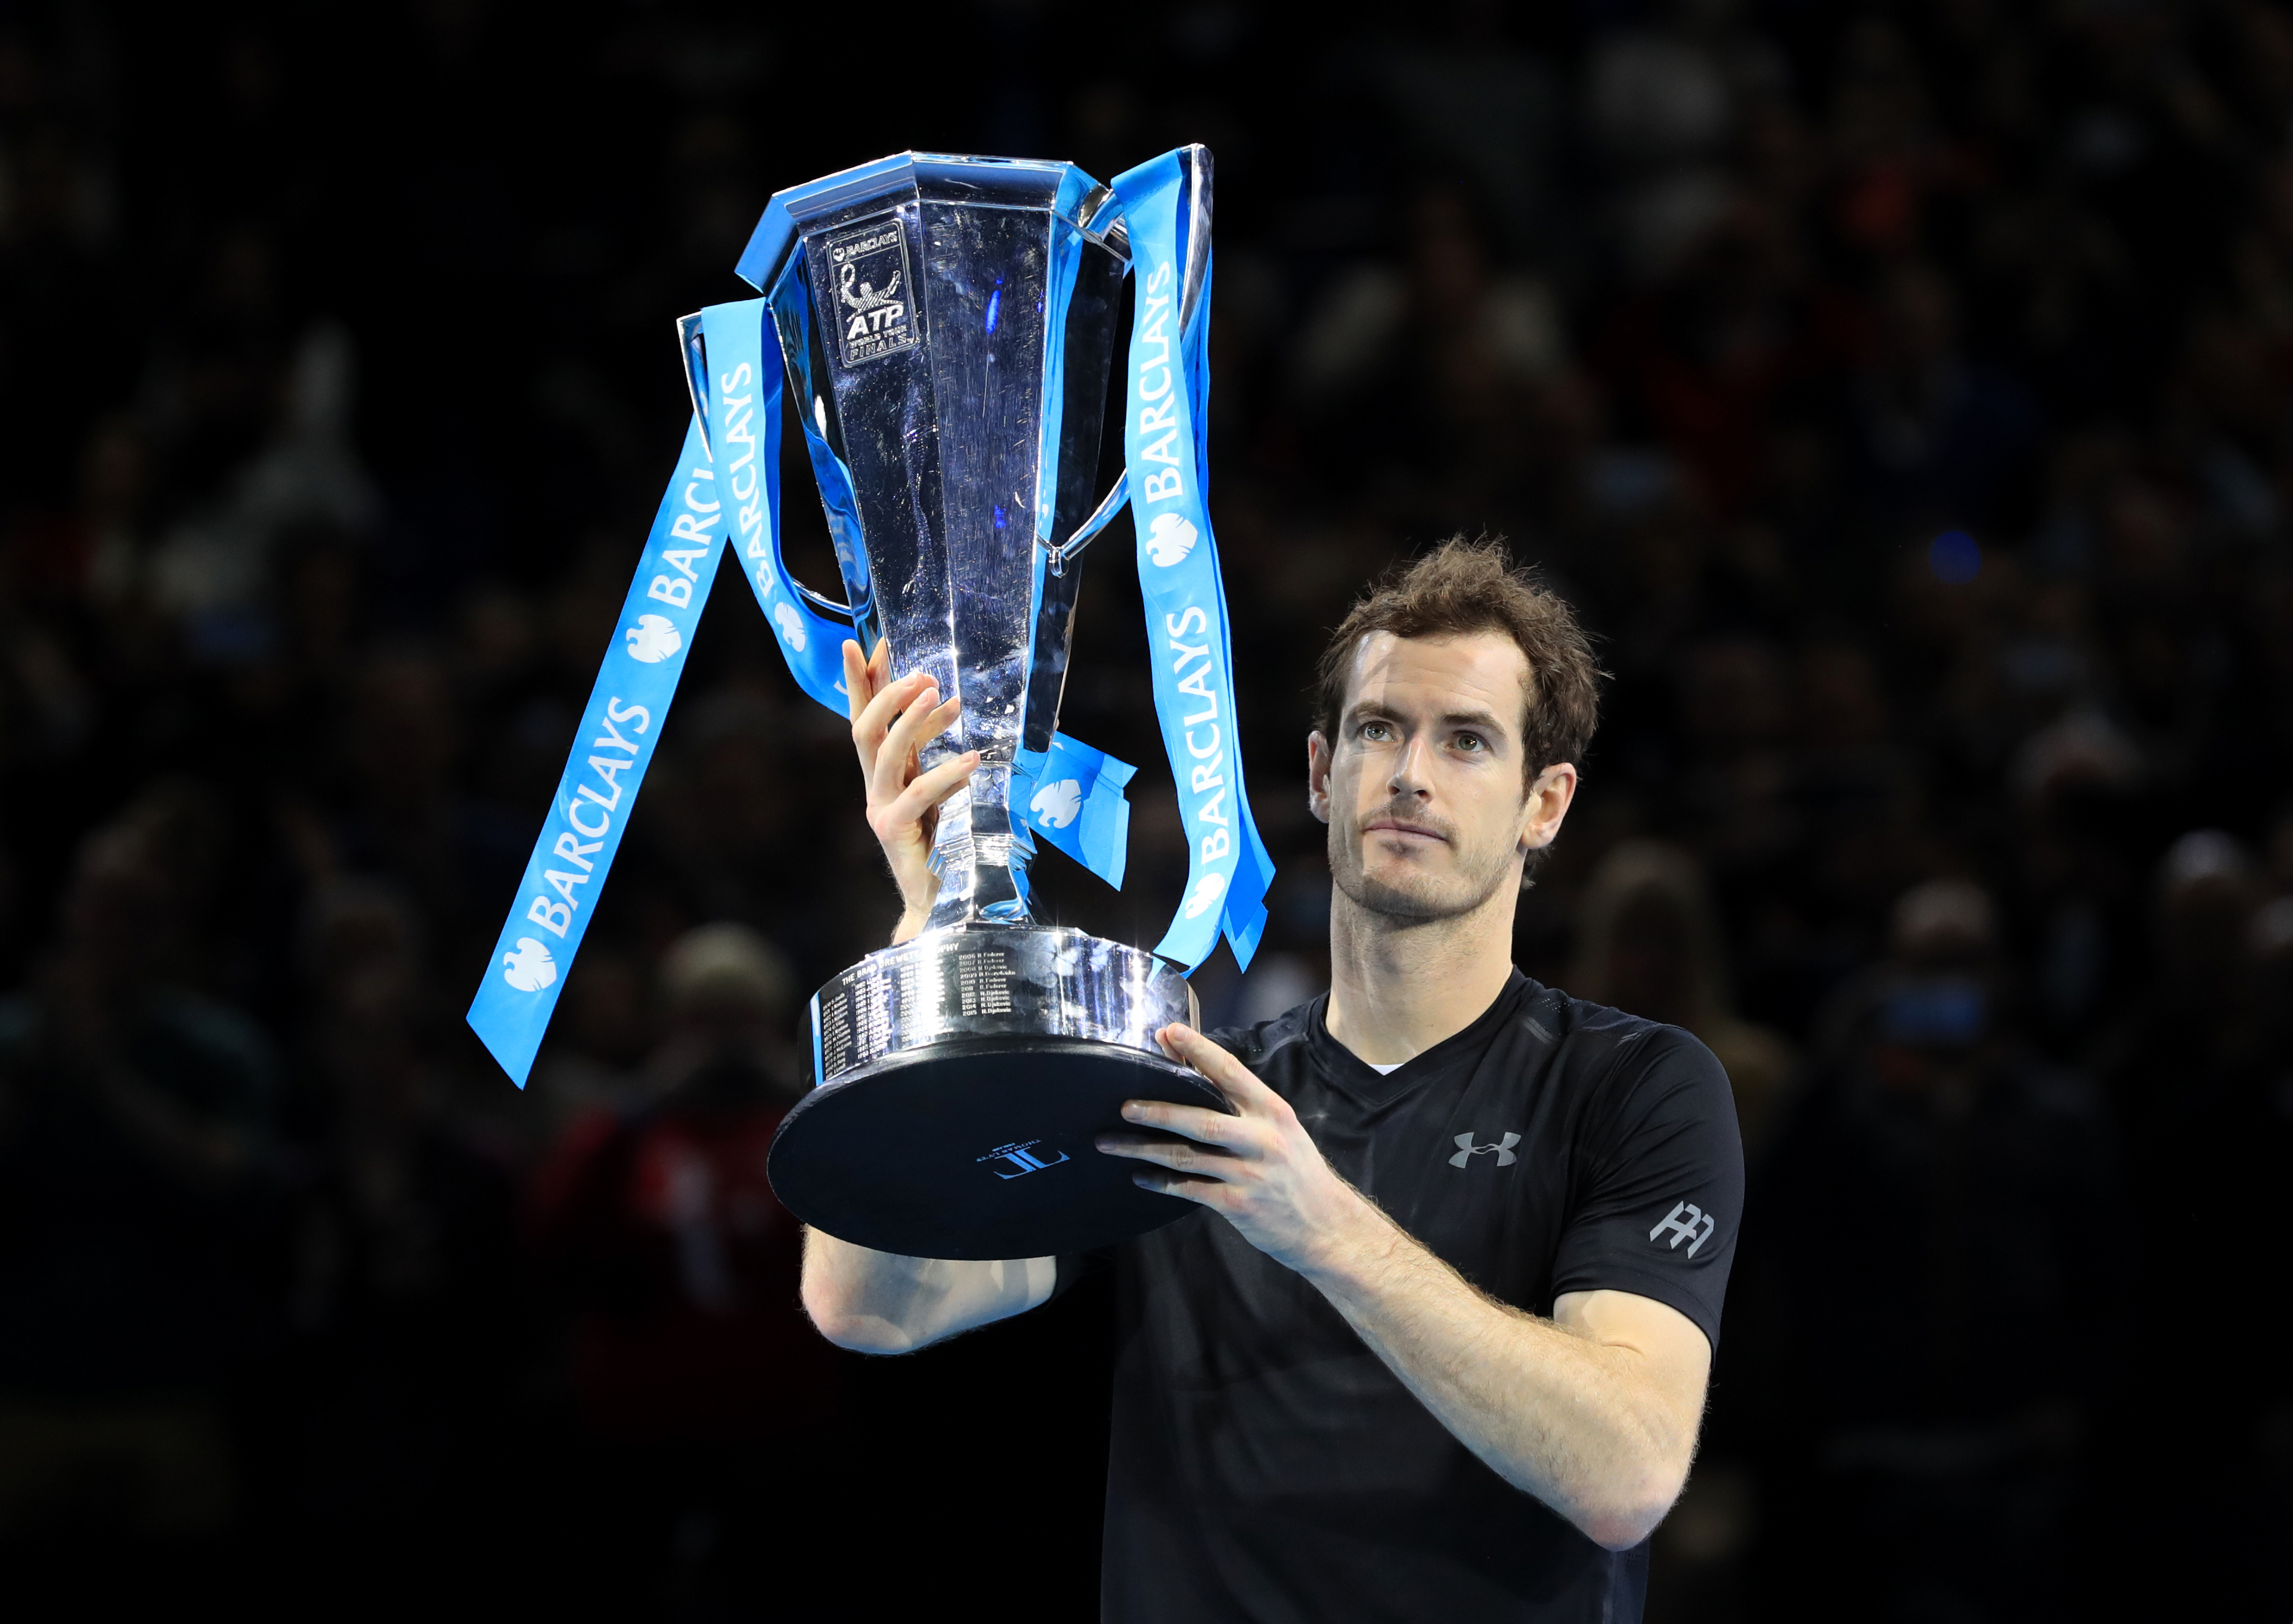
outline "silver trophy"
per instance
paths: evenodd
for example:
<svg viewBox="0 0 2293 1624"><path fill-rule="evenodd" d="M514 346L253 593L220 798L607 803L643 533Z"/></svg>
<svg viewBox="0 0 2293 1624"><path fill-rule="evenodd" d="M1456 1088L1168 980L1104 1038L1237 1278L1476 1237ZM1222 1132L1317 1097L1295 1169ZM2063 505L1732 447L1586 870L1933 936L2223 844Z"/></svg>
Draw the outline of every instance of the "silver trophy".
<svg viewBox="0 0 2293 1624"><path fill-rule="evenodd" d="M815 1086L788 1116L769 1154L774 1190L804 1222L851 1242L908 1255L1000 1259L1081 1250L1154 1228L1188 1211L1186 1203L1135 1187L1130 1163L1095 1153L1092 1136L1118 1125L1122 1100L1146 1097L1225 1108L1201 1076L1163 1057L1152 1035L1191 1012L1186 979L1145 950L1031 922L1023 877L1031 846L1010 806L1016 752L1050 748L1068 662L1081 551L1122 502L1122 484L1093 506L1127 237L1113 192L1068 164L905 153L775 195L740 268L768 297L846 590L843 604L799 588L813 603L849 620L863 649L887 638L895 677L923 670L963 703L958 726L924 748L925 767L968 749L982 754L969 786L942 807L933 855L941 887L922 936L868 957L821 988L811 1004ZM1189 205L1206 227L1211 200L1209 154L1189 149ZM1202 296L1206 255L1187 266L1185 310Z"/></svg>

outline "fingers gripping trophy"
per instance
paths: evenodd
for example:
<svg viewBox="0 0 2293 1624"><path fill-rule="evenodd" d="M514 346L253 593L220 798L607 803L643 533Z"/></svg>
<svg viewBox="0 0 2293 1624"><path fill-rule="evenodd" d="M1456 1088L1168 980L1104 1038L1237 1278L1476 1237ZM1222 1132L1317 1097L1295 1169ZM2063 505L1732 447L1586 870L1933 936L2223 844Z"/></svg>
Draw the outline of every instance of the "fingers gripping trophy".
<svg viewBox="0 0 2293 1624"><path fill-rule="evenodd" d="M784 1121L769 1157L774 1190L805 1222L873 1250L956 1260L1038 1256L1106 1244L1182 1216L1187 1204L1132 1184L1130 1163L1090 1153L1095 1134L1121 1128L1121 1102L1139 1098L1225 1108L1218 1090L1160 1050L1154 1034L1192 1015L1187 977L1224 937L1245 966L1262 931L1270 869L1240 772L1227 608L1203 491L1211 193L1211 155L1198 145L1164 155L1103 185L1065 163L904 153L775 195L736 269L764 296L711 307L678 323L693 418L561 784L469 1019L522 1087L641 783L717 565L734 553L801 687L852 721L870 812L908 909L896 942L829 981L809 1004L813 1088ZM1152 952L1033 920L1026 873L1042 843L1122 884L1132 767L1057 730L1083 551L1126 504L1132 510L1159 718L1190 850L1187 882L1171 929ZM782 558L779 475L784 392L820 491L843 585L840 600L792 581ZM1121 383L1125 468L1098 499L1098 451L1124 278L1136 280Z"/></svg>

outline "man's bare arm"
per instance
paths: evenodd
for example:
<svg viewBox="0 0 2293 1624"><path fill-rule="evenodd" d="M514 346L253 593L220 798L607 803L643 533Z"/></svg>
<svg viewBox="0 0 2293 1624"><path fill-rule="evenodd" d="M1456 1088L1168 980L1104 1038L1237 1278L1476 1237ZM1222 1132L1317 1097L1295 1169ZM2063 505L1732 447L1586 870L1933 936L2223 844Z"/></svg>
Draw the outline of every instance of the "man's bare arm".
<svg viewBox="0 0 2293 1624"><path fill-rule="evenodd" d="M1607 1549L1624 1550L1647 1538L1679 1496L1693 1455L1710 1362L1710 1347L1700 1329L1678 1311L1642 1296L1610 1290L1568 1294L1556 1302L1553 1320L1542 1320L1487 1297L1365 1201L1370 1220L1331 1243L1305 1273L1385 1363L1450 1432L1506 1480L1541 1500Z"/></svg>
<svg viewBox="0 0 2293 1624"><path fill-rule="evenodd" d="M1288 1105L1229 1054L1187 1027L1173 1026L1162 1034L1164 1045L1218 1084L1237 1115L1141 1100L1125 1106L1125 1120L1181 1138L1103 1137L1100 1149L1156 1165L1140 1171L1139 1182L1219 1211L1251 1244L1310 1280L1448 1430L1509 1482L1534 1495L1605 1547L1624 1550L1648 1536L1679 1494L1691 1460L1711 1359L1707 1339L1684 1315L1656 1301L1614 1290L1563 1295L1548 1321L1487 1298L1331 1169Z"/></svg>
<svg viewBox="0 0 2293 1624"><path fill-rule="evenodd" d="M807 1229L801 1294L806 1311L824 1336L841 1346L881 1355L907 1352L1041 1304L1056 1285L1056 1260L1045 1258L991 1262L917 1259L875 1252ZM890 680L888 645L880 640L870 657L847 640L842 653L853 738L866 792L868 820L881 846L903 906L892 941L905 941L921 931L938 883L928 864L939 806L967 782L978 759L975 751L951 759L927 773L919 769L921 747L953 723L960 706L953 697L943 703L928 677Z"/></svg>
<svg viewBox="0 0 2293 1624"><path fill-rule="evenodd" d="M1049 1298L1056 1282L1056 1260L1050 1257L986 1262L910 1258L876 1252L808 1229L802 1280L803 1304L821 1334L841 1347L875 1354L903 1354L1036 1307Z"/></svg>

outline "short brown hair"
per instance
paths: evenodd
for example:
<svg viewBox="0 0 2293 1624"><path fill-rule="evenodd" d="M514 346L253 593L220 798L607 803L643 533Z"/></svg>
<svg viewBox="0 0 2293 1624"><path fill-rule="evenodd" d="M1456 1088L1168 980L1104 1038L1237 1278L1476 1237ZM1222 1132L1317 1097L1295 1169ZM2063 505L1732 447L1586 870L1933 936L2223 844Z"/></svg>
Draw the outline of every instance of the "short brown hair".
<svg viewBox="0 0 2293 1624"><path fill-rule="evenodd" d="M1333 634L1318 666L1318 727L1335 744L1350 667L1362 638L1381 631L1412 639L1500 632L1511 637L1527 659L1530 678L1522 721L1526 781L1559 762L1581 763L1598 724L1598 671L1589 639L1566 601L1509 559L1501 536L1468 540L1461 534L1389 571L1357 600Z"/></svg>

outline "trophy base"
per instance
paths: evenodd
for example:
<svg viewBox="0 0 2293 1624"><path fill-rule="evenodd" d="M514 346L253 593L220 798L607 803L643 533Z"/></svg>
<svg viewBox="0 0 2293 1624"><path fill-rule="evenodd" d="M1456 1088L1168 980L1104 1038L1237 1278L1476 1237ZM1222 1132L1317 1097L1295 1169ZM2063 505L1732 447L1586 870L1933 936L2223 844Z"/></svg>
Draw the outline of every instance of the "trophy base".
<svg viewBox="0 0 2293 1624"><path fill-rule="evenodd" d="M1084 1251L1146 1232L1185 1215L1193 1204L1139 1188L1130 1181L1144 1164L1098 1151L1095 1135L1127 1128L1119 1113L1123 1100L1143 1097L1226 1111L1223 1096L1198 1073L1127 1047L1065 1038L978 1039L887 1061L867 1076L815 1089L788 1115L771 1146L767 1172L777 1196L802 1221L839 1238L888 1254L952 1259L1023 1258Z"/></svg>
<svg viewBox="0 0 2293 1624"><path fill-rule="evenodd" d="M974 1260L1031 1257L1088 1249L1141 1233L1183 1215L1191 1203L1138 1189L1130 1181L1142 1164L1098 1152L1094 1135L1122 1129L1121 1103L1134 1097L1229 1109L1211 1083L1163 1055L1153 1035L1170 1023L1195 1019L1187 981L1154 954L1063 927L978 922L936 930L871 954L819 989L809 1010L815 1088L785 1118L769 1151L768 1177L783 1205L804 1222L856 1245L903 1255Z"/></svg>

